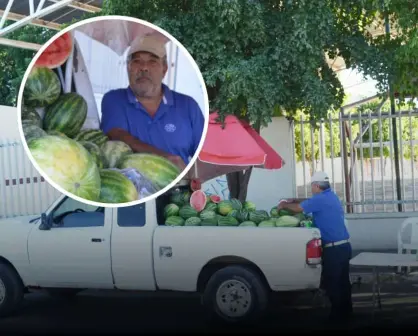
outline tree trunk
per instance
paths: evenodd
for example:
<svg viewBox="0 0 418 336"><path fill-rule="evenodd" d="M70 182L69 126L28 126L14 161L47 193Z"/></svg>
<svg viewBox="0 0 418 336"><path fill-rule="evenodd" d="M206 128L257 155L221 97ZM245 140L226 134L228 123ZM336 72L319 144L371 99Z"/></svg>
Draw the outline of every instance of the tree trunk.
<svg viewBox="0 0 418 336"><path fill-rule="evenodd" d="M242 202L246 201L248 186L252 171L252 167L245 171L235 172L227 174L227 179L228 187L230 194L230 198L234 198L238 199Z"/></svg>

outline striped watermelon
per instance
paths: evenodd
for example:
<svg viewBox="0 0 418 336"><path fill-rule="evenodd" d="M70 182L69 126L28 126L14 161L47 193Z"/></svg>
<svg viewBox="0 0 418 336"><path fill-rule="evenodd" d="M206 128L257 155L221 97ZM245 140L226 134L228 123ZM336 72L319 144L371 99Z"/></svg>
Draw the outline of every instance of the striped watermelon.
<svg viewBox="0 0 418 336"><path fill-rule="evenodd" d="M51 130L53 131L48 131L47 134L49 135L56 136L67 137L64 133L57 131Z"/></svg>
<svg viewBox="0 0 418 336"><path fill-rule="evenodd" d="M103 154L99 146L98 147L95 143L86 141L80 141L79 143L83 145L88 151L93 158L95 162L99 169L103 169L104 168L103 159Z"/></svg>
<svg viewBox="0 0 418 336"><path fill-rule="evenodd" d="M235 218L231 216L227 216L218 219L218 226L238 226L239 224L238 220Z"/></svg>
<svg viewBox="0 0 418 336"><path fill-rule="evenodd" d="M87 141L92 142L101 147L108 141L108 137L103 133L103 131L96 129L83 129L75 135L74 140L79 141Z"/></svg>
<svg viewBox="0 0 418 336"><path fill-rule="evenodd" d="M133 152L129 145L121 141L107 141L101 147L103 154L105 162L104 163L107 168L116 168L119 162L123 156L128 154L132 154Z"/></svg>
<svg viewBox="0 0 418 336"><path fill-rule="evenodd" d="M183 218L183 219L187 219L191 217L197 217L198 215L198 211L195 210L192 206L188 205L184 205L184 206L180 208L179 212L179 216Z"/></svg>
<svg viewBox="0 0 418 336"><path fill-rule="evenodd" d="M240 224L238 225L241 227L257 227L257 226L254 222L250 221L245 221Z"/></svg>
<svg viewBox="0 0 418 336"><path fill-rule="evenodd" d="M23 125L22 123L22 128L24 135L25 139L27 143L33 139L39 138L47 135L47 133L41 128L35 125L31 124L24 123Z"/></svg>
<svg viewBox="0 0 418 336"><path fill-rule="evenodd" d="M61 132L71 138L77 135L80 131L87 117L87 104L84 98L80 95L76 93L67 93L60 96L58 100L46 108L43 123L44 130L49 131L53 130Z"/></svg>
<svg viewBox="0 0 418 336"><path fill-rule="evenodd" d="M228 217L232 217L237 218L237 215L238 211L234 209L235 210L230 211L227 215Z"/></svg>
<svg viewBox="0 0 418 336"><path fill-rule="evenodd" d="M34 67L30 72L25 84L23 94L24 101L27 106L34 107L45 107L54 103L59 97L61 93L61 84L59 79L56 73L52 70L48 68L44 67Z"/></svg>
<svg viewBox="0 0 418 336"><path fill-rule="evenodd" d="M177 216L179 212L179 206L173 203L172 203L165 205L163 212L164 210L164 217L167 218L171 216Z"/></svg>
<svg viewBox="0 0 418 336"><path fill-rule="evenodd" d="M210 210L215 212L216 213L218 208L217 204L213 203L207 203L205 207L205 210Z"/></svg>
<svg viewBox="0 0 418 336"><path fill-rule="evenodd" d="M256 206L253 202L247 201L243 204L244 209L245 209L250 212L255 211L256 211Z"/></svg>
<svg viewBox="0 0 418 336"><path fill-rule="evenodd" d="M116 170L104 169L100 171L100 178L101 182L100 195L99 201L105 203L110 203L114 204L130 202L138 200L138 194L137 190L135 186L126 176Z"/></svg>
<svg viewBox="0 0 418 336"><path fill-rule="evenodd" d="M249 215L249 220L254 222L257 224L259 224L261 222L269 219L269 216L267 212L263 210L255 210L257 211L250 212Z"/></svg>
<svg viewBox="0 0 418 336"><path fill-rule="evenodd" d="M178 216L171 216L167 218L165 222L165 225L170 226L184 226L185 221L182 217Z"/></svg>
<svg viewBox="0 0 418 336"><path fill-rule="evenodd" d="M21 115L22 124L24 122L26 122L32 124L41 128L42 128L42 119L37 111L33 108L26 106L22 106Z"/></svg>
<svg viewBox="0 0 418 336"><path fill-rule="evenodd" d="M234 210L238 210L242 209L242 204L238 199L234 198L233 198L229 201L231 202L231 206L232 206Z"/></svg>
<svg viewBox="0 0 418 336"><path fill-rule="evenodd" d="M249 216L249 212L248 211L244 209L241 209L237 211L237 213L236 218L239 220L237 221L243 222L247 221Z"/></svg>
<svg viewBox="0 0 418 336"><path fill-rule="evenodd" d="M28 145L30 152L44 174L63 189L72 194L91 201L98 201L100 194L100 172L92 157L82 145L72 139L56 136L49 136L49 135L32 140Z"/></svg>
<svg viewBox="0 0 418 336"><path fill-rule="evenodd" d="M218 210L219 214L226 216L227 214L233 210L234 210L230 201L225 200L218 203Z"/></svg>
<svg viewBox="0 0 418 336"><path fill-rule="evenodd" d="M191 195L190 191L184 191L183 194L183 200L185 203L189 203L190 201Z"/></svg>
<svg viewBox="0 0 418 336"><path fill-rule="evenodd" d="M179 191L174 191L170 198L170 202L175 204L180 207L184 205L185 204L183 196L183 193Z"/></svg>
<svg viewBox="0 0 418 336"><path fill-rule="evenodd" d="M156 187L161 189L167 186L175 180L179 176L180 172L177 166L167 159L163 157L157 155L145 153L135 153L126 155L121 159L119 166L120 169L130 168L134 168L146 178L152 182Z"/></svg>
<svg viewBox="0 0 418 336"><path fill-rule="evenodd" d="M198 217L191 217L185 220L185 226L200 226L201 222L201 219Z"/></svg>
<svg viewBox="0 0 418 336"><path fill-rule="evenodd" d="M203 221L210 220L214 219L217 220L217 217L215 212L210 210L203 210L199 215L199 216L202 220Z"/></svg>

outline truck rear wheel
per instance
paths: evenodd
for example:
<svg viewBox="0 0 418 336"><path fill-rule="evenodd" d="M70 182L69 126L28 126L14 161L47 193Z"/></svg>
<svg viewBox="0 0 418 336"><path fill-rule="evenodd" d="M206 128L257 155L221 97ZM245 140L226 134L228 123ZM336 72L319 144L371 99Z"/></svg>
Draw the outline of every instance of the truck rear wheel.
<svg viewBox="0 0 418 336"><path fill-rule="evenodd" d="M0 317L4 317L10 315L15 312L18 308L23 299L24 294L24 290L23 285L19 277L14 270L9 266L3 263L0 263Z"/></svg>
<svg viewBox="0 0 418 336"><path fill-rule="evenodd" d="M207 284L203 296L203 304L211 320L233 324L243 323L250 324L258 320L266 310L268 302L268 289L258 274L250 269L240 266L229 266L219 270L212 275Z"/></svg>

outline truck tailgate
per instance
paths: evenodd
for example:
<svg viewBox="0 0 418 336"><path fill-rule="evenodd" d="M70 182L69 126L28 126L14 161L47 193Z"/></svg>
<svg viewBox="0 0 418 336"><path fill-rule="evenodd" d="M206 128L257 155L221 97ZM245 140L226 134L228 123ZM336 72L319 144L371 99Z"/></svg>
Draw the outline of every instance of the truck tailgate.
<svg viewBox="0 0 418 336"><path fill-rule="evenodd" d="M320 236L318 229L304 228L214 227L174 227L160 226L155 231L153 247L154 251L154 266L157 284L160 289L191 291L195 291L199 274L206 264L219 257L231 256L243 258L253 263L259 267L273 290L300 290L319 287L321 266L310 266L306 264L306 246L309 241Z"/></svg>

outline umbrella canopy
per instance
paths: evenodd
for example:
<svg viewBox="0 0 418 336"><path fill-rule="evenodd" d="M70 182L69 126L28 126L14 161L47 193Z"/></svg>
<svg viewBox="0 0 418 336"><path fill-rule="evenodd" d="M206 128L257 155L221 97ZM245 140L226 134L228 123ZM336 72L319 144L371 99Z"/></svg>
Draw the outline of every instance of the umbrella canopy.
<svg viewBox="0 0 418 336"><path fill-rule="evenodd" d="M152 35L164 42L168 42L169 40L166 36L155 30L149 27L132 21L116 19L106 19L84 24L75 28L75 30L83 33L95 40L107 46L121 57L135 38L139 36Z"/></svg>
<svg viewBox="0 0 418 336"><path fill-rule="evenodd" d="M239 120L236 116L228 115L225 120L225 128L222 128L220 123L216 121L218 115L217 111L210 114L208 129L204 143L201 151L190 174L192 178L197 179L203 182L228 173L245 170L254 167L268 169L279 169L284 165L284 161L276 151L247 123Z"/></svg>

